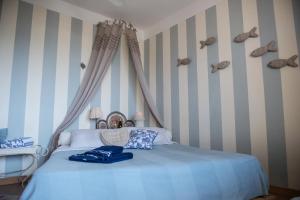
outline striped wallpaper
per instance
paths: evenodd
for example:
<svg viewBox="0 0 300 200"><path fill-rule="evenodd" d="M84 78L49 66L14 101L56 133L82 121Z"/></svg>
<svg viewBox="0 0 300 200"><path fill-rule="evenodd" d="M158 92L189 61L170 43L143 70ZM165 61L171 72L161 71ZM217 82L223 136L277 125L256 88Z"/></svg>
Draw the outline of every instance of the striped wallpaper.
<svg viewBox="0 0 300 200"><path fill-rule="evenodd" d="M144 41L144 60L145 74L148 78L151 90L166 126L172 130L174 140L181 143L202 148L252 154L260 160L264 168L269 173L271 185L300 189L300 122L300 68L294 68L288 67L277 70L266 67L267 63L273 59L286 58L299 53L300 45L300 2L296 0L220 0L217 5L188 19L187 19ZM253 58L249 56L252 50L267 44L272 40L277 41L279 49L278 53L269 53L263 57ZM249 31L254 26L258 27L259 38L249 38L245 43L232 43L233 38L240 33ZM212 75L210 65L224 60L231 60L231 66ZM211 36L217 37L217 42L213 45L200 49L199 41ZM176 67L177 58L191 57L192 62L187 66Z"/></svg>
<svg viewBox="0 0 300 200"><path fill-rule="evenodd" d="M21 1L13 0L0 0L0 73L0 127L9 127L9 138L24 136L34 137L35 143L46 147L54 130L62 120L68 107L72 100L83 76L84 72L80 67L80 62L88 63L89 58L95 32L95 26L88 22ZM129 56L125 37L123 35L120 47L106 76L100 89L88 107L70 128L94 128L95 124L88 119L88 112L91 106L101 106L105 117L112 111L121 111L131 119L136 111L144 109L142 97ZM15 170L26 164L26 160L22 161L18 158L10 158L5 160L1 158L0 165L0 172ZM143 48L143 42L140 47Z"/></svg>
<svg viewBox="0 0 300 200"><path fill-rule="evenodd" d="M141 52L144 64L144 72L154 99L167 128L172 129L173 138L180 143L204 148L253 154L258 158L270 176L271 184L291 188L300 189L300 147L299 143L300 139L300 92L297 86L300 85L300 69L287 67L280 70L273 70L265 67L269 61L276 58L287 58L294 54L298 54L300 47L300 13L300 4L298 0L220 0L217 5L182 22L146 40L141 45ZM79 66L80 62L88 63L95 29L93 24L21 1L13 0L0 0L0 92L0 128L9 127L9 137L30 136L39 144L46 146L52 133L62 119L76 91L84 72ZM104 80L100 90L87 108L70 128L93 128L94 124L87 119L90 106L101 106L105 116L111 111L119 110L131 118L136 111L145 111L145 126L154 126L155 122L143 100L129 57L124 36L120 48ZM249 57L250 51L272 40L277 40L279 53L270 53L260 58ZM253 26L257 26L260 37L248 39L245 43L237 44L232 42L233 37L242 32L249 31ZM19 159L2 159L0 163L0 171L10 171L18 168L27 162ZM214 74L210 73L210 65L224 60L231 60L231 66ZM210 36L216 36L218 41L213 45L200 50L198 42ZM178 57L189 57L193 62L188 66L176 67Z"/></svg>

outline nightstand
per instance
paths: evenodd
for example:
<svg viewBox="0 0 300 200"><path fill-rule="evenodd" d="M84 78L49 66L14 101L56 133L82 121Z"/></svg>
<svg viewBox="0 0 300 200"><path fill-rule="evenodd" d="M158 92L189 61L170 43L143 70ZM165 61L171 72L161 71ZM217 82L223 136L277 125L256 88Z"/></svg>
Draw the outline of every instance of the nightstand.
<svg viewBox="0 0 300 200"><path fill-rule="evenodd" d="M24 169L20 169L20 173L19 177L24 176L25 176L25 178L21 180L22 184L30 177L37 167L37 155L36 157L37 147L35 146L31 147L24 147L16 148L0 149L0 157L16 156L20 155L20 156L24 155L25 156L29 156L33 159L32 160Z"/></svg>

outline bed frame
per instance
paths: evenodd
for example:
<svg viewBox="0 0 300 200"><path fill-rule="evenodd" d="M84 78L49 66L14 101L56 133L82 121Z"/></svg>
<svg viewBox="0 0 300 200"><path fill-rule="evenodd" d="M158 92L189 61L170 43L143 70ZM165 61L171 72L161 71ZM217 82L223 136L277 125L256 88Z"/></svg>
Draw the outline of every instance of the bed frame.
<svg viewBox="0 0 300 200"><path fill-rule="evenodd" d="M105 121L104 119L97 120L96 125L96 129L113 129L125 127L135 127L135 125L134 121L130 120L128 120L124 114L118 111L113 111L115 112L111 112L107 117Z"/></svg>

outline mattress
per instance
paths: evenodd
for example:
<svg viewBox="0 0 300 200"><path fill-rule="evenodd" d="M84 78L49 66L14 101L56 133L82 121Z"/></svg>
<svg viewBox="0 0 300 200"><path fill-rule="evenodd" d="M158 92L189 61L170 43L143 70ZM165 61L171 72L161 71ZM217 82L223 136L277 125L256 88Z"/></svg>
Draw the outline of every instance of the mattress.
<svg viewBox="0 0 300 200"><path fill-rule="evenodd" d="M124 150L133 153L133 159L126 161L110 164L88 163L69 161L68 158L71 155L84 152L84 150L67 150L54 152L48 161L37 170L22 194L21 200L120 200L147 200L172 200L176 199L181 200L198 200L202 199L217 200L247 200L259 196L266 195L268 190L268 180L258 160L253 156L242 154L205 150L172 143L171 145L161 145L155 146L153 150Z"/></svg>

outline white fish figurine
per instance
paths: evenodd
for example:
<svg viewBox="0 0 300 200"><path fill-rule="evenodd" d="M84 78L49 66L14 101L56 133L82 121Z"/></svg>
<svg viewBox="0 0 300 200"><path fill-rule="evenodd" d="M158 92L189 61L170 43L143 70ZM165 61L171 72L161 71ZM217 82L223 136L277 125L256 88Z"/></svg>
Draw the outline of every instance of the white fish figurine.
<svg viewBox="0 0 300 200"><path fill-rule="evenodd" d="M223 69L229 66L230 62L228 61L223 61L221 62L216 64L212 64L211 67L212 67L212 71L210 72L214 73L220 69Z"/></svg>
<svg viewBox="0 0 300 200"><path fill-rule="evenodd" d="M239 43L243 42L249 38L249 37L253 38L258 37L258 34L254 32L258 29L255 27L253 27L249 32L240 34L238 35L234 38L234 42Z"/></svg>
<svg viewBox="0 0 300 200"><path fill-rule="evenodd" d="M208 39L204 41L200 41L201 46L200 49L202 49L206 46L208 46L214 43L215 43L216 39L215 37L209 37Z"/></svg>
<svg viewBox="0 0 300 200"><path fill-rule="evenodd" d="M187 65L192 61L188 58L185 58L183 59L177 59L177 66L183 65Z"/></svg>
<svg viewBox="0 0 300 200"><path fill-rule="evenodd" d="M258 57L263 55L268 52L276 52L277 50L276 44L275 41L271 41L271 42L266 45L266 46L258 48L251 52L253 53L249 54L253 57Z"/></svg>
<svg viewBox="0 0 300 200"><path fill-rule="evenodd" d="M277 69L287 66L293 67L297 67L298 65L295 61L297 57L297 55L294 55L289 58L287 59L280 59L272 60L272 61L268 63L268 67L272 68Z"/></svg>

